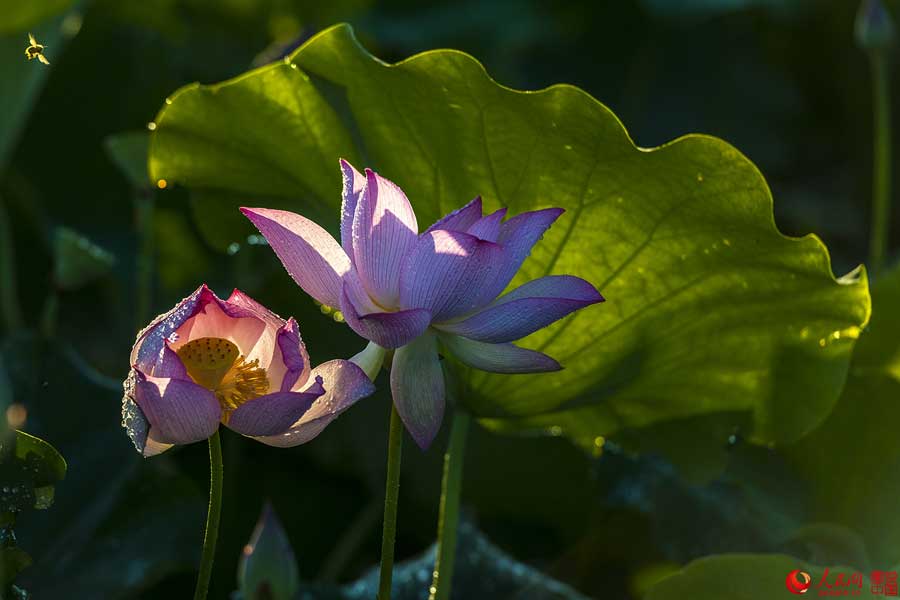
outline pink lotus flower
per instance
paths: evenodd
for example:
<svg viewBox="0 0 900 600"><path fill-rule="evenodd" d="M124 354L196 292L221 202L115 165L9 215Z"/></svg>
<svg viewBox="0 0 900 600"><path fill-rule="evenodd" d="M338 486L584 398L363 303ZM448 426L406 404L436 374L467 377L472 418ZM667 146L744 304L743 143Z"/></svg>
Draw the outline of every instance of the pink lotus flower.
<svg viewBox="0 0 900 600"><path fill-rule="evenodd" d="M349 406L374 392L374 385L359 367L346 360L331 360L311 370L307 353L294 318L285 321L236 289L224 302L204 285L139 333L131 354L132 368L124 386L123 423L137 450L145 456L159 454L175 444L185 444L208 439L222 423L236 432L273 446L294 446L310 440Z"/></svg>
<svg viewBox="0 0 900 600"><path fill-rule="evenodd" d="M498 298L516 274L532 247L564 210L553 208L523 213L504 221L506 208L484 216L480 197L436 222L420 235L414 210L400 187L366 168L364 176L341 159L344 183L340 244L318 224L291 212L261 208L241 209L266 238L291 276L302 289L324 305L339 307L351 328L363 337L385 348L396 348L391 369L391 386L395 405L406 426L421 448L428 447L439 429L444 410L445 388L437 344L469 367L500 373L528 373L557 370L562 367L550 356L510 344L581 308L604 300L591 284L574 276L547 276L527 283Z"/></svg>

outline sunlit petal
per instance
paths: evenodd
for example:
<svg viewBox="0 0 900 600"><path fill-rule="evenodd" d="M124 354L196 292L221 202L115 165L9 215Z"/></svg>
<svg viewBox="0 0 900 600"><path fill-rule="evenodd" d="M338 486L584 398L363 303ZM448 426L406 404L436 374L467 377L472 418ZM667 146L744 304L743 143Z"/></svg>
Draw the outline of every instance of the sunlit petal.
<svg viewBox="0 0 900 600"><path fill-rule="evenodd" d="M383 307L396 307L399 295L399 283L397 275L403 258L417 241L418 228L415 213L402 190L392 182L367 169L364 193L360 196L354 217L352 235L356 270L366 290Z"/></svg>

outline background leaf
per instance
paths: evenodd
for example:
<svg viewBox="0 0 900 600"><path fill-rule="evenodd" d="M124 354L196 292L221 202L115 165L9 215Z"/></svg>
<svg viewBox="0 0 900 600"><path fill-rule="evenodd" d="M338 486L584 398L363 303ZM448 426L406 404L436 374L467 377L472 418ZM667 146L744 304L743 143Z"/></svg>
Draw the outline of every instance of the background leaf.
<svg viewBox="0 0 900 600"><path fill-rule="evenodd" d="M557 205L568 211L533 252L514 284L550 273L574 273L595 283L609 300L525 339L525 345L546 351L567 366L560 374L514 377L472 373L466 405L498 428L558 431L593 448L598 437L693 416L702 431L707 418L730 414L734 427L749 416L748 437L762 443L794 441L823 421L840 392L853 343L870 312L864 272L835 282L825 248L817 238L788 239L775 230L769 189L753 164L725 142L705 136L689 136L650 152L636 148L613 113L576 88L558 85L537 93L518 93L494 83L474 59L457 51L428 51L391 67L364 52L345 25L321 33L285 61L216 86L188 86L174 95L157 117L150 152L150 178L179 182L202 196L209 207L218 194L224 211L241 202L293 209L336 229L339 201L338 156L373 167L402 186L410 197L422 227L480 193L490 209L508 205L512 214ZM228 219L228 235L236 239L252 230ZM805 401L793 402L793 394L802 388Z"/></svg>
<svg viewBox="0 0 900 600"><path fill-rule="evenodd" d="M720 600L724 598L743 600L786 598L792 597L785 584L787 575L796 568L810 574L813 587L809 591L810 597L819 593L815 587L825 573L825 568L810 565L789 556L779 555L735 555L715 556L702 559L687 565L681 572L663 580L653 588L645 598L649 600ZM857 569L831 566L828 570L828 583L835 585L838 574L845 573L845 581ZM884 597L883 593L873 594L866 573L859 593L854 597L867 598ZM858 587L848 588L834 587L838 591L846 590L856 592Z"/></svg>
<svg viewBox="0 0 900 600"><path fill-rule="evenodd" d="M845 389L834 411L823 424L811 434L787 450L787 457L804 479L808 481L813 494L814 519L847 525L863 536L876 564L883 566L900 562L900 519L896 499L900 491L900 445L896 433L900 415L900 265L882 274L873 289L873 322L857 344Z"/></svg>
<svg viewBox="0 0 900 600"><path fill-rule="evenodd" d="M61 289L74 289L88 284L106 275L115 263L115 257L83 236L68 228L60 227L54 233L54 283Z"/></svg>

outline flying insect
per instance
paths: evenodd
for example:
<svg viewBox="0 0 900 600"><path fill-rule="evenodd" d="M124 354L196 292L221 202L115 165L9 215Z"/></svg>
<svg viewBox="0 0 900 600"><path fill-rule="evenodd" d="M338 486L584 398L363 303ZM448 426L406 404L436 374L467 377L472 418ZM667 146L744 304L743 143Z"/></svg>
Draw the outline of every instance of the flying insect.
<svg viewBox="0 0 900 600"><path fill-rule="evenodd" d="M29 40L29 45L25 50L25 54L29 61L37 58L42 63L46 65L50 65L49 60L45 57L43 53L45 46L37 42L33 35L29 32L28 36Z"/></svg>

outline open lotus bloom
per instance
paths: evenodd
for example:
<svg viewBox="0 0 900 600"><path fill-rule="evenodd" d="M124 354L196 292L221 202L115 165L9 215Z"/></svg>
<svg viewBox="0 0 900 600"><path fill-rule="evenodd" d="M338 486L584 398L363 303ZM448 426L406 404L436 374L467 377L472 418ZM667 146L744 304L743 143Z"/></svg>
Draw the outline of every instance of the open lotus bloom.
<svg viewBox="0 0 900 600"><path fill-rule="evenodd" d="M132 369L124 384L123 423L137 450L145 456L159 454L175 444L185 444L208 439L222 423L237 432L273 446L294 446L310 440L349 406L375 391L372 382L358 366L346 360L332 360L312 369L295 319L285 321L238 290L223 301L204 285L139 333L131 354Z"/></svg>
<svg viewBox="0 0 900 600"><path fill-rule="evenodd" d="M581 308L604 300L591 284L572 275L542 276L500 296L544 232L564 211L558 207L523 213L504 221L506 208L484 216L480 197L436 222L421 234L413 209L400 187L366 168L363 175L342 159L343 191L340 244L318 224L292 212L260 208L240 209L263 234L297 284L320 303L339 308L351 329L382 347L396 348L391 369L391 385L394 401L407 428L421 447L428 447L439 429L444 409L445 388L437 343L461 362L474 368L501 373L528 373L557 370L561 366L549 356L511 343Z"/></svg>

